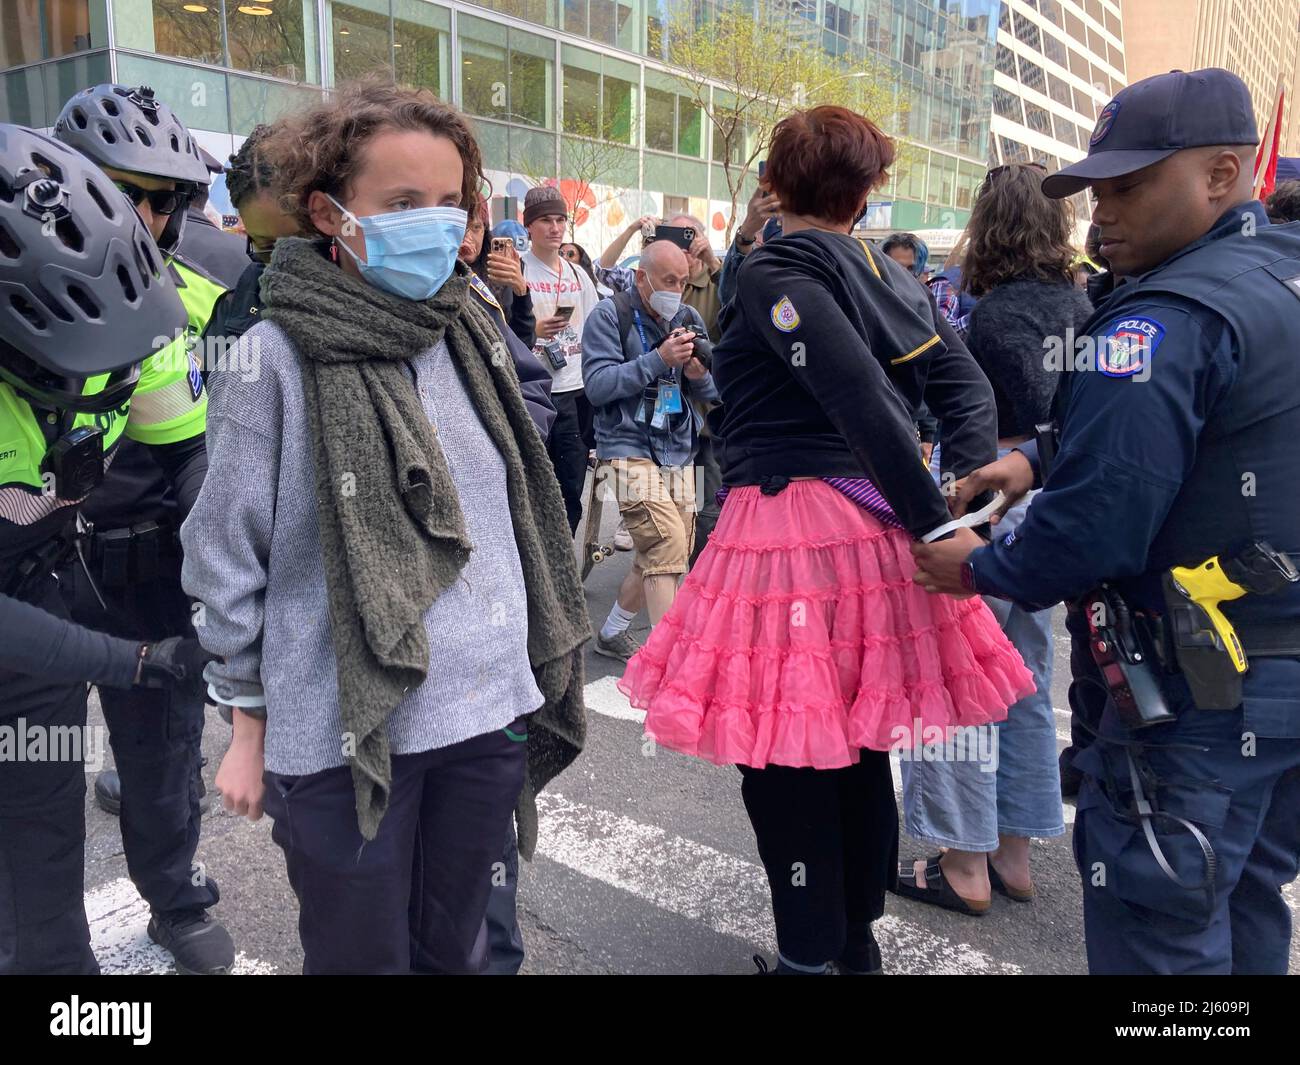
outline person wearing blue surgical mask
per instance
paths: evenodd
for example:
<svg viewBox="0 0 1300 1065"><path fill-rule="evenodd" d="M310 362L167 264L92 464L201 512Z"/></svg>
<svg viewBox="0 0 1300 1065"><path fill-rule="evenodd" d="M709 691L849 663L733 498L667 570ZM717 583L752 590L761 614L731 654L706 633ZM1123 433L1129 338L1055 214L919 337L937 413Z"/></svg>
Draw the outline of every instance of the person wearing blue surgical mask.
<svg viewBox="0 0 1300 1065"><path fill-rule="evenodd" d="M232 719L234 736L216 778L227 809L255 820L267 811L299 906L305 973L482 973L488 961L484 924L490 891L518 805L520 854L530 858L536 837L535 791L576 757L585 731L581 647L590 630L560 492L548 456L524 403L506 339L456 256L483 179L480 151L462 114L424 90L362 82L275 126L265 146L283 202L307 238L281 237L261 281L260 321L243 335L226 371L210 373L210 475L183 530L185 591L204 604L201 642L221 659L206 673L209 697Z"/></svg>

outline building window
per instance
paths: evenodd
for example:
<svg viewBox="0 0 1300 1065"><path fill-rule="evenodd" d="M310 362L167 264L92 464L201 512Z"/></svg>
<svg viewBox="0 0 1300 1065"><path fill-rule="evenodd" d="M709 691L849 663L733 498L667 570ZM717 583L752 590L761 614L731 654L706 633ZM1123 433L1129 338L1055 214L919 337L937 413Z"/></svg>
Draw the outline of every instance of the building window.
<svg viewBox="0 0 1300 1065"><path fill-rule="evenodd" d="M1027 147L1019 142L1000 135L998 139L1001 148L1003 163L1031 162L1029 151Z"/></svg>
<svg viewBox="0 0 1300 1065"><path fill-rule="evenodd" d="M993 106L995 114L1021 125L1025 123L1020 97L1010 91L995 86L993 96Z"/></svg>
<svg viewBox="0 0 1300 1065"><path fill-rule="evenodd" d="M459 21L462 106L471 114L543 128L553 128L554 96L551 77L554 49L553 41L531 33L463 14Z"/></svg>
<svg viewBox="0 0 1300 1065"><path fill-rule="evenodd" d="M1042 51L1041 33L1037 24L1023 17L1017 17L1014 22L1016 38L1038 52Z"/></svg>
<svg viewBox="0 0 1300 1065"><path fill-rule="evenodd" d="M1013 79L1017 79L1015 60L1015 54L1006 45L999 43L996 48L996 69Z"/></svg>
<svg viewBox="0 0 1300 1065"><path fill-rule="evenodd" d="M1063 41L1050 33L1044 33L1044 56L1064 68L1068 66L1068 50Z"/></svg>
<svg viewBox="0 0 1300 1065"><path fill-rule="evenodd" d="M314 76L317 51L315 5L308 0L279 0L275 4L257 3L226 3L226 36L231 67L297 82L319 80Z"/></svg>
<svg viewBox="0 0 1300 1065"><path fill-rule="evenodd" d="M387 0L357 0L347 4L335 2L331 5L330 24L332 47L331 51L333 83L340 84L376 71L391 72L391 29Z"/></svg>
<svg viewBox="0 0 1300 1065"><path fill-rule="evenodd" d="M191 59L214 65L225 65L225 59L220 0L131 0L125 3L116 3L113 8L117 45L155 54Z"/></svg>
<svg viewBox="0 0 1300 1065"><path fill-rule="evenodd" d="M1104 12L1104 23L1108 31L1118 39L1123 40L1120 17L1106 8Z"/></svg>
<svg viewBox="0 0 1300 1065"><path fill-rule="evenodd" d="M1051 115L1053 131L1053 135L1055 139L1064 143L1071 147L1077 147L1074 132L1074 123L1058 115Z"/></svg>
<svg viewBox="0 0 1300 1065"><path fill-rule="evenodd" d="M1084 5L1085 9L1090 16L1100 24L1102 23L1104 18L1103 9L1100 0L1084 0Z"/></svg>
<svg viewBox="0 0 1300 1065"><path fill-rule="evenodd" d="M1050 116L1045 108L1025 100L1025 108L1028 128L1050 137L1053 136Z"/></svg>
<svg viewBox="0 0 1300 1065"><path fill-rule="evenodd" d="M1073 74L1086 82L1091 83L1091 75L1089 65L1085 57L1080 53L1074 49L1070 49L1069 54L1069 69Z"/></svg>
<svg viewBox="0 0 1300 1065"><path fill-rule="evenodd" d="M450 38L450 16L447 10L421 0L395 0L393 53L396 79L399 83L430 89L444 99L450 98L449 70Z"/></svg>
<svg viewBox="0 0 1300 1065"><path fill-rule="evenodd" d="M1120 72L1121 75L1125 74L1125 64L1122 49L1108 43L1107 46L1107 55L1111 66Z"/></svg>
<svg viewBox="0 0 1300 1065"><path fill-rule="evenodd" d="M699 159L703 154L703 139L704 117L703 110L690 99L684 96L678 96L678 139L677 150L679 154Z"/></svg>
<svg viewBox="0 0 1300 1065"><path fill-rule="evenodd" d="M1074 109L1090 121L1095 121L1096 115L1095 105L1091 97L1085 92L1077 88L1073 89Z"/></svg>
<svg viewBox="0 0 1300 1065"><path fill-rule="evenodd" d="M1063 25L1063 18L1061 6L1059 0L1040 0L1039 10L1047 21L1059 27Z"/></svg>
<svg viewBox="0 0 1300 1065"><path fill-rule="evenodd" d="M1076 15L1066 8L1065 13L1065 25L1068 35L1081 44L1086 44L1086 34L1083 21Z"/></svg>
<svg viewBox="0 0 1300 1065"><path fill-rule="evenodd" d="M675 149L676 139L676 94L647 86L645 92L645 148L672 153Z"/></svg>
<svg viewBox="0 0 1300 1065"><path fill-rule="evenodd" d="M1048 75L1049 94L1053 100L1068 107L1073 107L1071 88L1062 80L1052 75Z"/></svg>
<svg viewBox="0 0 1300 1065"><path fill-rule="evenodd" d="M1021 55L1018 59L1020 71L1020 82L1026 87L1046 94L1045 76L1042 67Z"/></svg>
<svg viewBox="0 0 1300 1065"><path fill-rule="evenodd" d="M105 41L91 41L89 0L7 0L0 12L0 68L26 64L90 49L94 46L103 46Z"/></svg>
<svg viewBox="0 0 1300 1065"><path fill-rule="evenodd" d="M1102 59L1106 58L1107 53L1106 49L1107 43L1100 33L1089 26L1086 31L1088 47L1093 54Z"/></svg>

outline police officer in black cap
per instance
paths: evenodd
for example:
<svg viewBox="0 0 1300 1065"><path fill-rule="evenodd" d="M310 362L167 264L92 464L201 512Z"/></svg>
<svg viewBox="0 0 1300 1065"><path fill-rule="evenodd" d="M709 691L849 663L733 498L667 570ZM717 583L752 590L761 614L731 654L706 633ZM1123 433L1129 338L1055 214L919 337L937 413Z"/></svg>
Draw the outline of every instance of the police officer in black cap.
<svg viewBox="0 0 1300 1065"><path fill-rule="evenodd" d="M1047 467L1049 437L971 475L958 493L962 500L993 486L1020 495L1044 472L1043 487L1017 531L975 550L960 539L916 547L918 580L928 591L998 595L1038 610L1066 600L1098 669L1075 677L1070 703L1082 719L1097 723L1098 739L1075 759L1085 777L1078 800L1074 847L1083 882L1087 953L1093 973L1285 973L1292 921L1280 889L1295 878L1300 857L1300 580L1300 504L1295 447L1300 437L1300 223L1273 227L1251 191L1256 129L1249 92L1238 77L1222 69L1156 75L1122 90L1100 113L1087 158L1043 180L1044 194L1063 198L1091 186L1101 248L1120 282L1099 306L1078 343L1043 352L1064 361L1055 456Z"/></svg>

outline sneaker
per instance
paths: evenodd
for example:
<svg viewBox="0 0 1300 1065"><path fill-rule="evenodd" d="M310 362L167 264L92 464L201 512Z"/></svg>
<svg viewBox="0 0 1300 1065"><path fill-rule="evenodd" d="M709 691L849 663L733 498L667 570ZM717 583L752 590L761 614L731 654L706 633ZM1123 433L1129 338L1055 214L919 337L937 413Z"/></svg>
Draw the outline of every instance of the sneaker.
<svg viewBox="0 0 1300 1065"><path fill-rule="evenodd" d="M607 640L597 629L594 642L593 649L597 654L627 662L640 649L641 645L627 630Z"/></svg>
<svg viewBox="0 0 1300 1065"><path fill-rule="evenodd" d="M617 551L630 551L634 549L634 543L630 534L621 520L613 538L613 544Z"/></svg>
<svg viewBox="0 0 1300 1065"><path fill-rule="evenodd" d="M169 913L153 913L147 929L148 936L155 943L172 954L178 972L187 975L214 975L229 974L234 965L234 945L229 933L203 909L177 911Z"/></svg>

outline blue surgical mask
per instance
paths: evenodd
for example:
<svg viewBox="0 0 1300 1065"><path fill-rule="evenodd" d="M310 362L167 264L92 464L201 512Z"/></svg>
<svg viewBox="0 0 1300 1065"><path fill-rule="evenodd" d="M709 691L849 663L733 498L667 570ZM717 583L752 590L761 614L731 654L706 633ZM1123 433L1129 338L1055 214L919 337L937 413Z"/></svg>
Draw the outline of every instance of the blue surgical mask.
<svg viewBox="0 0 1300 1065"><path fill-rule="evenodd" d="M444 207L421 208L360 217L347 210L331 196L330 201L359 227L365 239L366 259L362 259L342 240L336 241L356 262L362 276L371 284L398 297L416 301L426 301L435 294L452 274L467 224L467 213L460 208Z"/></svg>

